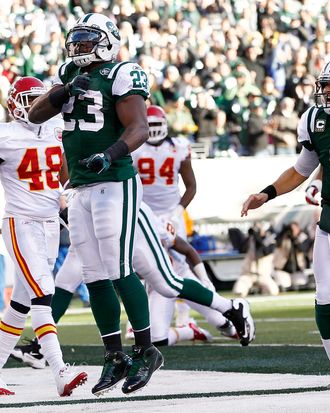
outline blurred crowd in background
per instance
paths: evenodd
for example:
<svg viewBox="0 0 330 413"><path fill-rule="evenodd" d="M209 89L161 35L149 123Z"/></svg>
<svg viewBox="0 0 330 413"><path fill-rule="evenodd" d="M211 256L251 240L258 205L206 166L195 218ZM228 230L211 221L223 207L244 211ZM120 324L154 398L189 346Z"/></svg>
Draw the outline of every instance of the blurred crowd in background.
<svg viewBox="0 0 330 413"><path fill-rule="evenodd" d="M151 88L151 102L164 108L168 116L170 131L173 136L185 136L193 143L207 143L209 150L206 156L243 156L275 154L295 154L300 151L296 141L296 128L300 114L312 103L315 79L323 65L330 57L330 2L325 0L131 0L6 0L0 5L0 89L1 107L0 120L6 120L5 99L10 85L17 76L33 75L41 79L49 86L58 67L66 58L65 37L77 18L88 12L100 12L114 19L120 30L122 38L120 59L136 61L145 69L149 76Z"/></svg>

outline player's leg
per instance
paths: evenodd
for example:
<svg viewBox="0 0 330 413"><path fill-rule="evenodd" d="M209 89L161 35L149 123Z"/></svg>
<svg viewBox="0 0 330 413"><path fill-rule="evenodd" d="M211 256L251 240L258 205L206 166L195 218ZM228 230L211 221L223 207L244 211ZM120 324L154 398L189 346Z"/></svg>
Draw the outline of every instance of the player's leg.
<svg viewBox="0 0 330 413"><path fill-rule="evenodd" d="M19 277L15 274L14 286L11 300L4 314L0 323L0 368L3 367L19 339L25 325L26 318L30 309L30 297L26 291L25 286L21 284ZM0 395L8 395L13 394L1 379L0 381Z"/></svg>
<svg viewBox="0 0 330 413"><path fill-rule="evenodd" d="M230 338L235 339L239 338L237 334L236 330L231 321L224 317L222 313L216 310L206 306L190 301L186 301L189 307L203 315L207 322L212 325L223 335ZM182 275L186 279L194 280L194 281L202 285L196 276L191 270L188 265L180 266ZM177 265L174 261L174 268L178 270ZM207 339L210 341L210 338Z"/></svg>
<svg viewBox="0 0 330 413"><path fill-rule="evenodd" d="M169 332L174 310L174 300L164 297L147 285L150 311L151 331L152 342L158 347L161 346L168 345Z"/></svg>
<svg viewBox="0 0 330 413"><path fill-rule="evenodd" d="M100 395L114 387L120 381L126 377L131 362L130 358L123 353L122 348L120 325L120 305L118 297L113 285L102 262L99 249L99 244L94 232L93 219L90 212L91 208L91 197L96 196L93 192L94 187L78 188L69 209L70 237L72 246L81 264L82 276L85 283L89 291L91 308L95 321L100 333L105 349L104 366L99 380L92 390L93 394ZM104 216L105 226L109 220L108 216Z"/></svg>
<svg viewBox="0 0 330 413"><path fill-rule="evenodd" d="M56 327L52 317L50 305L52 296L54 292L54 282L52 274L49 267L48 258L52 258L50 242L49 240L52 236L48 234L46 226L41 222L31 220L14 218L3 219L3 235L6 246L11 257L14 262L17 275L20 279L20 283L28 294L31 301L31 313L32 325L46 359L52 370L57 386L58 392L62 396L71 394L72 390L79 385L86 381L87 377L85 372L75 373L70 370L63 360L61 349L58 340ZM55 232L55 225L49 230Z"/></svg>
<svg viewBox="0 0 330 413"><path fill-rule="evenodd" d="M173 298L167 298L161 295L151 288L147 288L149 300L151 327L152 340L154 345L158 347L169 345L173 345L181 341L186 341L197 340L207 342L212 341L212 335L207 331L200 328L193 323L189 322L186 326L176 327L171 327L171 322L173 317L175 301Z"/></svg>
<svg viewBox="0 0 330 413"><path fill-rule="evenodd" d="M77 288L83 281L81 264L79 259L73 248L74 247L70 247L68 253L65 258L63 263L55 277L55 293L53 297L51 306L52 308L52 314L56 325L60 319L66 311Z"/></svg>
<svg viewBox="0 0 330 413"><path fill-rule="evenodd" d="M107 274L112 281L120 295L134 332L135 340L133 351L132 366L122 387L123 393L130 393L146 385L154 371L162 365L163 361L162 355L151 343L148 298L145 290L133 267L132 261L135 241L135 233L138 211L142 196L142 187L139 177L136 176L126 181L120 182L108 182L92 189L91 206L94 230L98 243L101 259Z"/></svg>
<svg viewBox="0 0 330 413"><path fill-rule="evenodd" d="M323 231L317 226L315 237L313 257L313 265L316 284L316 293L315 312L316 322L321 336L322 342L328 357L330 361L330 274L329 270L330 262L330 235Z"/></svg>
<svg viewBox="0 0 330 413"><path fill-rule="evenodd" d="M156 230L157 226L153 218L152 214L148 214L148 208L140 208L138 224L138 231L141 231L141 242L139 238L137 249L140 248L140 254L137 253L133 260L146 260L146 251L150 251L148 258L149 262L144 262L144 268L149 268L149 270L143 272L138 269L137 270L156 291L167 297L180 297L214 309L220 312L233 323L240 337L241 344L244 346L249 344L254 338L255 329L253 320L251 316L248 303L244 300L240 299L231 300L221 296L216 293L206 288L194 280L184 279L176 275L173 268L167 253L162 245ZM141 249L143 237L145 240L143 250ZM153 258L149 259L150 254ZM135 263L136 269L138 264Z"/></svg>
<svg viewBox="0 0 330 413"><path fill-rule="evenodd" d="M73 293L82 281L82 274L80 261L74 252L72 247L70 248L55 278L55 293L52 299L51 307L52 309L52 316L56 325L66 311L72 299ZM17 345L11 353L11 357L28 365L34 368L44 368L46 365L46 361L41 351L37 338L30 340L25 340L28 344Z"/></svg>

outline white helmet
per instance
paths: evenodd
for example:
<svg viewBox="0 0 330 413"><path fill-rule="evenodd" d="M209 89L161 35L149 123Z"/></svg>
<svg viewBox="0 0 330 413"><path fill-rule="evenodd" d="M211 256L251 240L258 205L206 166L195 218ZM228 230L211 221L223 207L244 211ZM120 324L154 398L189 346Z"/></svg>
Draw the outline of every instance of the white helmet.
<svg viewBox="0 0 330 413"><path fill-rule="evenodd" d="M315 103L316 107L323 107L325 112L330 115L330 91L326 93L324 93L324 88L326 85L330 85L330 62L328 62L323 68L316 81L316 91L314 94Z"/></svg>
<svg viewBox="0 0 330 413"><path fill-rule="evenodd" d="M65 45L69 57L72 57L74 63L80 67L84 67L94 62L99 62L106 61L111 62L116 60L120 46L120 35L117 27L109 18L101 14L95 13L89 13L78 19L74 27L69 32L67 36Z"/></svg>
<svg viewBox="0 0 330 413"><path fill-rule="evenodd" d="M147 117L149 128L149 138L147 142L151 144L156 144L163 140L167 137L168 133L168 129L167 124L166 115L163 109L160 106L152 105L147 108Z"/></svg>

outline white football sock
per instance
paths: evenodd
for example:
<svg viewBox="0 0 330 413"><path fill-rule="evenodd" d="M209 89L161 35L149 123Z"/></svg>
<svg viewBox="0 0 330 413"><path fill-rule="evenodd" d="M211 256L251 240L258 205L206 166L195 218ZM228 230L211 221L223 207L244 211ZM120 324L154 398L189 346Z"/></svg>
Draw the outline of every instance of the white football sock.
<svg viewBox="0 0 330 413"><path fill-rule="evenodd" d="M31 310L32 326L38 339L38 343L40 344L42 352L52 370L54 375L58 374L59 370L65 366L63 359L62 353L59 342L57 336L57 332L55 324L51 314L51 307L42 305L32 305Z"/></svg>
<svg viewBox="0 0 330 413"><path fill-rule="evenodd" d="M5 364L11 352L17 343L24 328L27 315L22 313L15 310L9 305L5 312L3 317L0 323L0 369Z"/></svg>
<svg viewBox="0 0 330 413"><path fill-rule="evenodd" d="M231 309L232 309L232 300L225 298L214 292L213 295L213 299L211 304L210 307L223 313Z"/></svg>

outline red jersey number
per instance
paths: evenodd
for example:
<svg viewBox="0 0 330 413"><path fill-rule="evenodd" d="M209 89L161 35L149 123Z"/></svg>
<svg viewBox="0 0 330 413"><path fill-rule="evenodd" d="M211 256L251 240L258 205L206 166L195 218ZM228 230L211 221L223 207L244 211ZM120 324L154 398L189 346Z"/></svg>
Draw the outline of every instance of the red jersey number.
<svg viewBox="0 0 330 413"><path fill-rule="evenodd" d="M48 167L44 178L42 174L42 170L40 169L38 149L32 148L27 149L21 161L17 171L19 179L29 181L29 187L30 191L37 191L44 190L45 184L51 189L59 189L59 181L58 177L62 164L62 152L60 146L50 147L46 148L44 154L46 158L46 163Z"/></svg>
<svg viewBox="0 0 330 413"><path fill-rule="evenodd" d="M155 167L155 162L153 158L140 158L138 161L138 171L143 185L151 185L155 182L156 178ZM165 159L158 172L160 177L166 178L165 181L166 185L172 185L174 182L174 158L170 157Z"/></svg>

